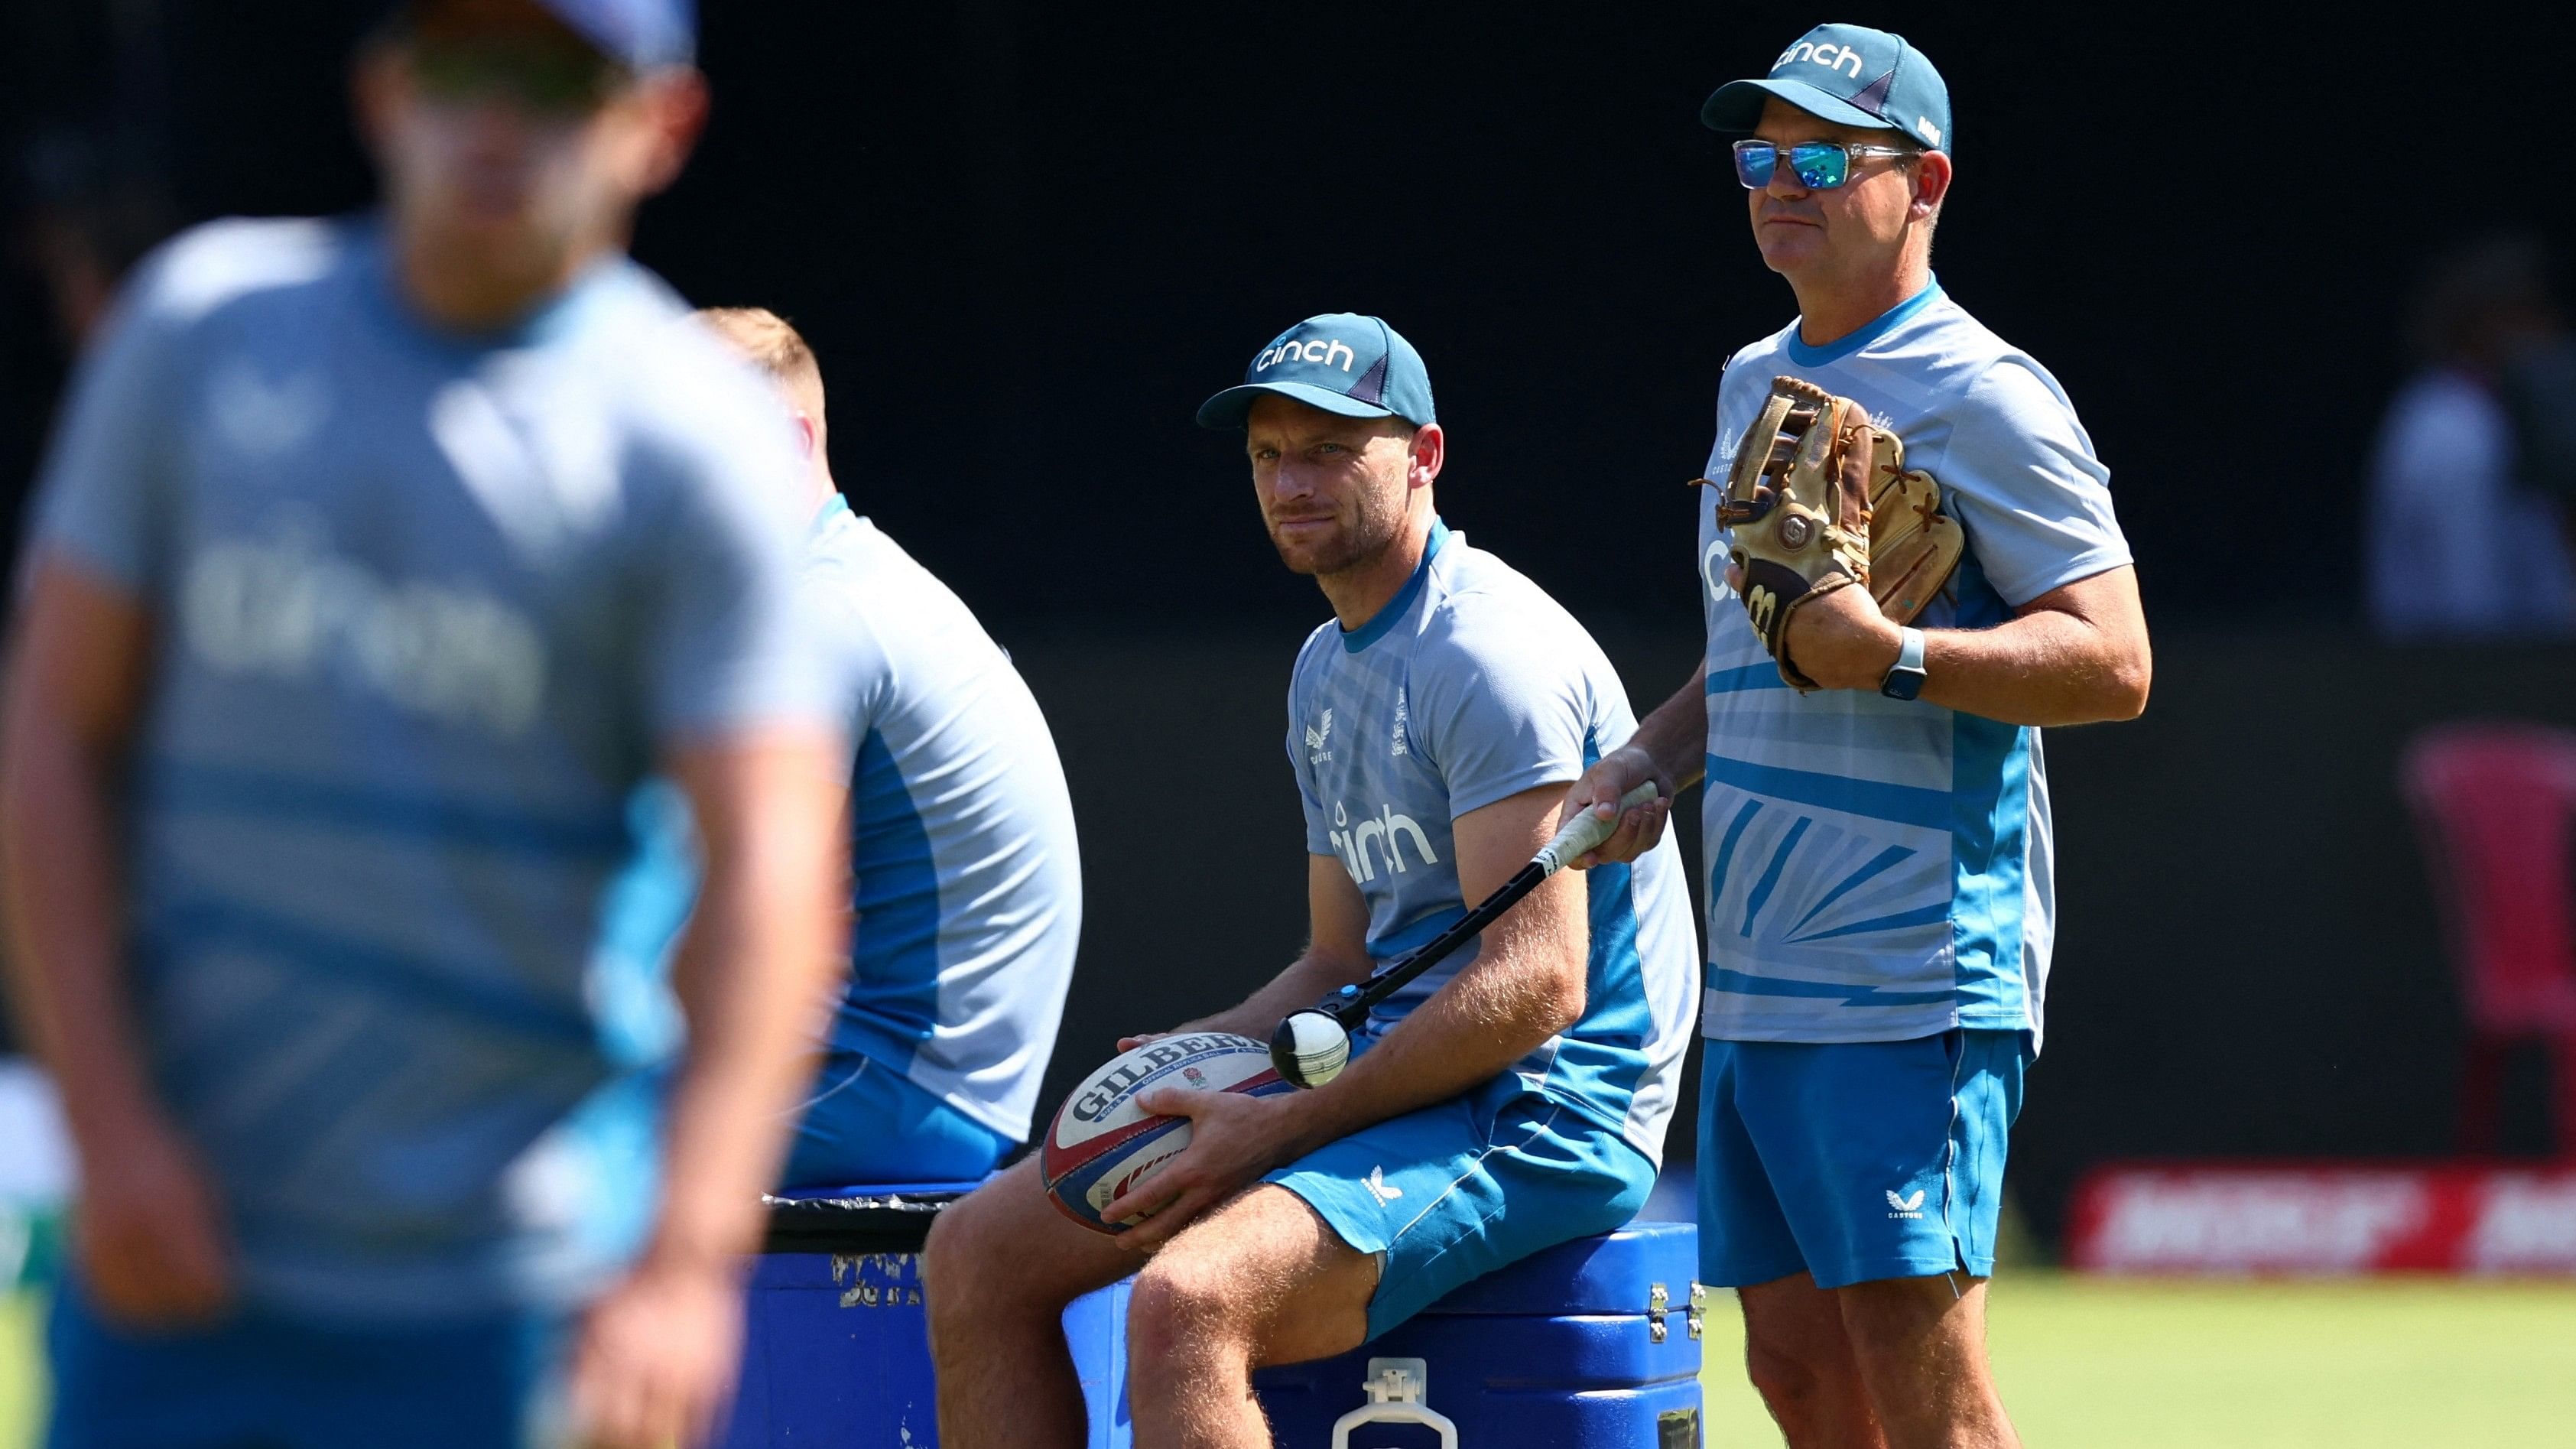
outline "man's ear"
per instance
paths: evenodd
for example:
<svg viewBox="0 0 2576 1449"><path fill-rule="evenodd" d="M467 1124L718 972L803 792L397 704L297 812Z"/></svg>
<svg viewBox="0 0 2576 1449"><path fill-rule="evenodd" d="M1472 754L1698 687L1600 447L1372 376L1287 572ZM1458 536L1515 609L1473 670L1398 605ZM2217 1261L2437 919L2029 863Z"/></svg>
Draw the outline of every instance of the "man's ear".
<svg viewBox="0 0 2576 1449"><path fill-rule="evenodd" d="M1928 151L1923 153L1916 167L1918 173L1913 205L1916 216L1928 216L1940 206L1949 188L1954 174L1950 157L1943 151Z"/></svg>
<svg viewBox="0 0 2576 1449"><path fill-rule="evenodd" d="M648 138L635 181L639 197L655 196L669 187L679 176L705 127L709 112L709 91L703 75L693 69L677 69L644 80Z"/></svg>
<svg viewBox="0 0 2576 1449"><path fill-rule="evenodd" d="M1445 459L1445 435L1437 423L1423 424L1414 433L1409 443L1408 484L1414 486L1427 486L1437 478Z"/></svg>
<svg viewBox="0 0 2576 1449"><path fill-rule="evenodd" d="M361 146L380 162L403 78L400 73L401 61L390 44L374 43L364 46L352 60L349 73L351 112Z"/></svg>

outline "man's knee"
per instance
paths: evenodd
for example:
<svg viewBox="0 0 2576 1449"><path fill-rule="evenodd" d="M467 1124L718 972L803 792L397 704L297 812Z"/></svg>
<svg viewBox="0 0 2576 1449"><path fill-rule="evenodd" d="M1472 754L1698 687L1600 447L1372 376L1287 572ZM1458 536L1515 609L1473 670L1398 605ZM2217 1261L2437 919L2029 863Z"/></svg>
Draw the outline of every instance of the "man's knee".
<svg viewBox="0 0 2576 1449"><path fill-rule="evenodd" d="M1943 1276L1877 1280L1851 1285L1837 1291L1845 1333L1855 1355L1868 1362L1908 1362L1930 1355L1949 1357L1963 1353L1981 1358L1983 1345L1983 1279Z"/></svg>
<svg viewBox="0 0 2576 1449"><path fill-rule="evenodd" d="M1813 1356L1777 1345L1748 1340L1746 1351L1747 1378L1767 1404L1777 1410L1813 1403L1826 1390L1830 1378Z"/></svg>
<svg viewBox="0 0 2576 1449"><path fill-rule="evenodd" d="M1170 1363L1183 1355L1220 1351L1251 1352L1251 1306L1234 1281L1241 1268L1220 1253L1176 1244L1163 1250L1138 1273L1131 1290L1128 1331L1131 1360L1139 1365Z"/></svg>
<svg viewBox="0 0 2576 1449"><path fill-rule="evenodd" d="M1748 1379L1784 1424L1807 1417L1818 1404L1838 1403L1859 1391L1857 1371L1834 1296L1815 1287L1804 1274L1740 1291L1746 1326L1746 1367Z"/></svg>
<svg viewBox="0 0 2576 1449"><path fill-rule="evenodd" d="M1748 1332L1746 1348L1746 1376L1773 1412L1785 1422L1808 1415L1819 1404L1838 1403L1861 1390L1850 1346L1829 1330L1814 1333Z"/></svg>
<svg viewBox="0 0 2576 1449"><path fill-rule="evenodd" d="M933 1312L952 1306L964 1307L980 1296L983 1288L974 1269L978 1259L977 1241L984 1236L973 1196L948 1206L934 1221L925 1241L919 1264L927 1303Z"/></svg>
<svg viewBox="0 0 2576 1449"><path fill-rule="evenodd" d="M920 1262L926 1300L934 1317L962 1313L992 1312L1013 1296L1015 1291L1033 1287L1032 1275L1014 1268L1015 1261L1025 1258L1029 1246L1009 1221L1013 1215L997 1184L959 1200L938 1214L929 1233Z"/></svg>

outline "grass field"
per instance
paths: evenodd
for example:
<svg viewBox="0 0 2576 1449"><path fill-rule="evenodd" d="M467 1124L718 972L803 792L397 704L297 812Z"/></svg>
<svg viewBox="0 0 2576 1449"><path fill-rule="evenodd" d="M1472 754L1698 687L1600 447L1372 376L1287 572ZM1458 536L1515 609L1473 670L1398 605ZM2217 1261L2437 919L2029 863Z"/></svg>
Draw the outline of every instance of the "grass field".
<svg viewBox="0 0 2576 1449"><path fill-rule="evenodd" d="M2008 1409L2033 1449L2398 1449L2576 1446L2576 1285L2387 1280L2343 1283L2104 1281L2026 1272L1997 1280L1991 1313L1991 1350ZM1711 1305L1706 1383L1709 1449L1778 1444L1767 1416L1741 1376L1741 1327L1728 1303Z"/></svg>
<svg viewBox="0 0 2576 1449"><path fill-rule="evenodd" d="M2120 1283L2029 1273L2001 1280L1994 1300L1993 1348L2007 1403L2033 1449L2431 1449L2530 1449L2576 1445L2576 1285L2386 1281L2351 1283ZM1747 1449L1779 1442L1740 1372L1741 1334L1729 1300L1712 1301L1708 1342L1708 1449ZM39 1389L32 1365L38 1318L33 1298L0 1299L0 1449L31 1444Z"/></svg>

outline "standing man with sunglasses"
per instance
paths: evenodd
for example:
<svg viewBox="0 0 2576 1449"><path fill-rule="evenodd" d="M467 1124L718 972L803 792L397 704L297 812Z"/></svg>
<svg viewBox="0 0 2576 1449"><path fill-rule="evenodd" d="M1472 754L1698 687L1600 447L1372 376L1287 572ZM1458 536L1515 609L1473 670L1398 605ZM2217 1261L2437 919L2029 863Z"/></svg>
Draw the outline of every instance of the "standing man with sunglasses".
<svg viewBox="0 0 2576 1449"><path fill-rule="evenodd" d="M0 776L0 867L19 1002L61 1087L81 1166L73 1265L51 1324L55 1449L322 1449L326 1446L666 1445L695 1439L724 1396L741 1331L737 1274L810 1066L806 1032L838 951L838 866L839 686L793 607L799 465L788 420L759 380L622 253L636 205L676 176L705 113L686 0L425 0L401 7L357 59L355 97L386 196L373 219L215 223L177 239L143 267L85 365L49 457L7 684ZM656 1099L619 1071L650 1055L620 956L672 894L640 825L647 774L673 780L695 819L704 888L672 973L689 1031L668 1088L658 1192L650 1170Z"/></svg>
<svg viewBox="0 0 2576 1449"><path fill-rule="evenodd" d="M2007 1139L2038 1038L2053 922L2049 809L2037 727L2131 718L2145 706L2151 662L2139 596L2102 467L2064 392L2040 365L1979 324L1933 280L1928 255L1953 174L1947 89L1927 58L1893 33L1829 23L1784 50L1765 78L1727 84L1702 109L1707 126L1731 134L1756 246L1797 297L1798 319L1734 354L1721 382L1709 477L1721 480L1779 374L1861 402L1938 484L1968 543L1951 585L1907 628L1884 617L1865 587L1815 595L1788 626L1786 652L1821 689L1794 692L1748 621L1707 486L1697 504L1707 652L1685 686L1573 788L1568 802L1609 813L1634 784L1653 779L1664 797L1703 777L1708 945L1699 1165L1704 1280L1739 1289L1750 1376L1793 1446L1985 1446L2017 1443L1984 1362L1984 1319ZM1661 837L1666 805L1632 810L1594 859L1623 861Z"/></svg>

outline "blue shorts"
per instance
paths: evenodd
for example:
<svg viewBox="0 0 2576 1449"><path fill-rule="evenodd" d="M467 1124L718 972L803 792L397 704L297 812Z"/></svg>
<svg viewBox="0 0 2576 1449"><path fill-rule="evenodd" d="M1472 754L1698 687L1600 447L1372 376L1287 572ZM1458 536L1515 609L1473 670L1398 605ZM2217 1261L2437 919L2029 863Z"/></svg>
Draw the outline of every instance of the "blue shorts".
<svg viewBox="0 0 2576 1449"><path fill-rule="evenodd" d="M1807 1271L1820 1287L1964 1271L1991 1276L2008 1134L2021 1105L2028 1034L2012 1030L1954 1030L1909 1041L1865 1043L1707 1042L1703 1066L1697 1174L1703 1282L1740 1288Z"/></svg>
<svg viewBox="0 0 2576 1449"><path fill-rule="evenodd" d="M837 1187L889 1183L972 1182L986 1178L1015 1143L880 1063L857 1053L833 1052L826 1060L812 1097L804 1107L780 1181L785 1188Z"/></svg>
<svg viewBox="0 0 2576 1449"><path fill-rule="evenodd" d="M1656 1178L1655 1166L1620 1134L1552 1098L1527 1089L1517 1073L1506 1073L1471 1093L1362 1129L1267 1176L1305 1201L1352 1248L1378 1257L1381 1274L1368 1310L1368 1335L1375 1338L1463 1284L1555 1244L1624 1227L1642 1206Z"/></svg>
<svg viewBox="0 0 2576 1449"><path fill-rule="evenodd" d="M344 1449L448 1449L542 1443L561 1418L559 1366L570 1337L560 1320L520 1316L417 1327L360 1329L312 1324L249 1309L216 1326L169 1333L137 1333L102 1322L87 1304L77 1281L67 1274L56 1295L47 1334L54 1383L48 1449Z"/></svg>

